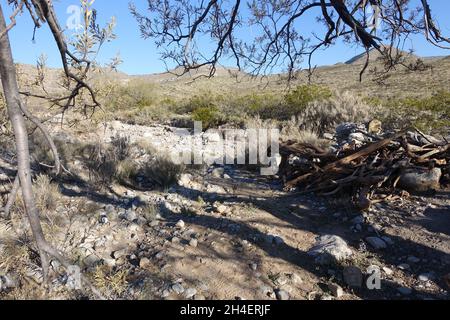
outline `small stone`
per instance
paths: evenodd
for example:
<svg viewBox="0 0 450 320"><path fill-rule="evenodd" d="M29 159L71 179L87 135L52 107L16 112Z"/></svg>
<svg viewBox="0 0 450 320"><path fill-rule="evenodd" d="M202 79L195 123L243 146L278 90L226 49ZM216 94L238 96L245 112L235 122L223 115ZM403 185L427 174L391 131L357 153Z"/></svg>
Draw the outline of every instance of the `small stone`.
<svg viewBox="0 0 450 320"><path fill-rule="evenodd" d="M185 227L185 222L183 220L179 220L176 224L176 227L182 229L186 228Z"/></svg>
<svg viewBox="0 0 450 320"><path fill-rule="evenodd" d="M157 220L153 220L155 221L150 222L149 226L154 228L159 226L160 222Z"/></svg>
<svg viewBox="0 0 450 320"><path fill-rule="evenodd" d="M257 271L258 267L258 264L256 263L251 263L250 266L251 270L256 271Z"/></svg>
<svg viewBox="0 0 450 320"><path fill-rule="evenodd" d="M211 172L211 176L215 178L222 178L224 174L224 168L216 168Z"/></svg>
<svg viewBox="0 0 450 320"><path fill-rule="evenodd" d="M405 263L398 265L398 268L401 270L408 270L410 269L410 265L406 263Z"/></svg>
<svg viewBox="0 0 450 320"><path fill-rule="evenodd" d="M149 259L144 257L145 258L140 259L140 260L139 264L140 268L144 269L149 267L151 264L150 260Z"/></svg>
<svg viewBox="0 0 450 320"><path fill-rule="evenodd" d="M115 267L116 265L116 260L111 258L106 258L108 259L103 259L103 261L105 264L106 265L111 268Z"/></svg>
<svg viewBox="0 0 450 320"><path fill-rule="evenodd" d="M411 295L412 293L412 289L405 287L401 287L397 288L397 291L401 294L407 296L407 295Z"/></svg>
<svg viewBox="0 0 450 320"><path fill-rule="evenodd" d="M216 210L219 214L223 214L227 212L228 208L224 205L221 205L217 207Z"/></svg>
<svg viewBox="0 0 450 320"><path fill-rule="evenodd" d="M121 249L123 250L118 250L113 253L113 257L116 259L118 259L127 255L127 250L125 249Z"/></svg>
<svg viewBox="0 0 450 320"><path fill-rule="evenodd" d="M13 276L9 275L3 275L5 276L0 276L0 292L5 291L3 290L8 290L16 288L18 284L16 279Z"/></svg>
<svg viewBox="0 0 450 320"><path fill-rule="evenodd" d="M101 213L99 217L99 223L102 224L108 224L109 220L106 213Z"/></svg>
<svg viewBox="0 0 450 320"><path fill-rule="evenodd" d="M301 284L303 283L303 279L298 275L295 273L291 273L293 274L288 274L287 276L291 282L292 284L296 285Z"/></svg>
<svg viewBox="0 0 450 320"><path fill-rule="evenodd" d="M374 249L379 250L386 249L387 247L387 245L385 241L380 238L376 237L369 237L365 239Z"/></svg>
<svg viewBox="0 0 450 320"><path fill-rule="evenodd" d="M166 289L165 291L164 289L161 295L162 298L166 298L170 296L170 291Z"/></svg>
<svg viewBox="0 0 450 320"><path fill-rule="evenodd" d="M175 293L180 295L184 293L185 291L184 287L179 283L176 283L172 285L171 288Z"/></svg>
<svg viewBox="0 0 450 320"><path fill-rule="evenodd" d="M114 213L115 209L115 207L111 204L107 204L109 205L106 205L104 209L105 209L106 213L110 214L113 213Z"/></svg>
<svg viewBox="0 0 450 320"><path fill-rule="evenodd" d="M394 242L390 237L384 236L380 238L389 245L393 245L394 243Z"/></svg>
<svg viewBox="0 0 450 320"><path fill-rule="evenodd" d="M284 290L278 290L274 293L276 294L276 298L281 301L283 301L290 300L290 296L289 293Z"/></svg>
<svg viewBox="0 0 450 320"><path fill-rule="evenodd" d="M279 287L281 287L287 284L288 282L288 278L286 276L282 275L280 275L275 281L274 283Z"/></svg>
<svg viewBox="0 0 450 320"><path fill-rule="evenodd" d="M187 299L191 299L197 294L197 290L194 288L188 288L184 293L184 297Z"/></svg>
<svg viewBox="0 0 450 320"><path fill-rule="evenodd" d="M363 274L360 268L352 266L348 266L350 267L345 267L343 271L343 275L344 281L348 286L358 288L362 287L363 279Z"/></svg>
<svg viewBox="0 0 450 320"><path fill-rule="evenodd" d="M191 239L189 243L190 246L194 248L196 248L198 245L198 240L196 239Z"/></svg>
<svg viewBox="0 0 450 320"><path fill-rule="evenodd" d="M434 279L434 275L431 273L424 273L419 275L418 279L423 282L427 282L432 280Z"/></svg>
<svg viewBox="0 0 450 320"><path fill-rule="evenodd" d="M343 296L344 295L344 291L343 288L336 284L332 284L334 283L330 284L329 283L328 287L330 291L334 297L339 298Z"/></svg>
<svg viewBox="0 0 450 320"><path fill-rule="evenodd" d="M314 257L316 262L322 265L331 264L329 263L338 262L344 260L351 256L353 252L344 239L338 236L334 235L326 235L320 237L316 240L316 244L309 250L308 254Z"/></svg>
<svg viewBox="0 0 450 320"><path fill-rule="evenodd" d="M420 262L422 260L414 256L410 256L409 258L408 256L407 262L410 264L415 264Z"/></svg>
<svg viewBox="0 0 450 320"><path fill-rule="evenodd" d="M361 224L362 224L366 221L365 220L364 216L360 215L361 216L358 216L351 220L352 223L356 225Z"/></svg>
<svg viewBox="0 0 450 320"><path fill-rule="evenodd" d="M138 218L136 212L132 210L129 210L126 212L125 219L130 222L134 222Z"/></svg>
<svg viewBox="0 0 450 320"><path fill-rule="evenodd" d="M387 267L384 267L382 268L386 275L390 276L393 275L394 271L391 269Z"/></svg>
<svg viewBox="0 0 450 320"><path fill-rule="evenodd" d="M100 264L102 259L95 254L92 254L83 259L83 264L88 267L91 267Z"/></svg>
<svg viewBox="0 0 450 320"><path fill-rule="evenodd" d="M279 236L274 236L273 241L274 244L278 246L282 245L283 243L284 245L284 240Z"/></svg>
<svg viewBox="0 0 450 320"><path fill-rule="evenodd" d="M164 252L160 251L162 252L158 252L155 256L156 259L160 260L164 258Z"/></svg>
<svg viewBox="0 0 450 320"><path fill-rule="evenodd" d="M179 244L180 243L180 239L177 237L173 237L171 240L172 243L175 244Z"/></svg>

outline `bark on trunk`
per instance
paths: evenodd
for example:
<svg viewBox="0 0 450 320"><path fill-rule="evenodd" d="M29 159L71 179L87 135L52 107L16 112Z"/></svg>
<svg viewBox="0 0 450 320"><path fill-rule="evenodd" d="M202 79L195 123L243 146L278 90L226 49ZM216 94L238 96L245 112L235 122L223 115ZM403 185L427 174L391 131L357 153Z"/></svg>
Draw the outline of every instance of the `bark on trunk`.
<svg viewBox="0 0 450 320"><path fill-rule="evenodd" d="M32 181L28 136L25 119L20 107L20 98L14 62L8 34L6 31L6 23L1 5L0 6L0 34L4 34L0 39L0 75L9 117L14 131L17 157L18 167L18 172L25 208L38 249L44 274L44 278L46 278L49 264L48 257L45 251L47 244L41 227L39 215L32 189Z"/></svg>

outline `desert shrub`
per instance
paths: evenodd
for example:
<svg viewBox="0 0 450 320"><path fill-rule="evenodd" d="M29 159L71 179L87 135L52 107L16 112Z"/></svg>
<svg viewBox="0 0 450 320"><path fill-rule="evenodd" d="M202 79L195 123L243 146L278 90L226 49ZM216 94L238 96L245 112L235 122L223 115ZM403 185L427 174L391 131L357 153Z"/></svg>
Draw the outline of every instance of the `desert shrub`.
<svg viewBox="0 0 450 320"><path fill-rule="evenodd" d="M217 96L210 92L201 92L189 98L186 102L179 105L174 109L176 113L181 114L188 114L193 112L198 109L217 109L220 102L224 98Z"/></svg>
<svg viewBox="0 0 450 320"><path fill-rule="evenodd" d="M136 108L138 109L142 109L146 107L151 106L155 103L155 86L140 80L132 80L125 84L121 83L116 83L115 89L110 92L107 97L103 98L108 101L105 103L110 106L113 111L124 110L128 110Z"/></svg>
<svg viewBox="0 0 450 320"><path fill-rule="evenodd" d="M293 117L291 120L287 121L282 124L282 128L280 134L280 139L283 141L287 141L291 140L299 142L313 145L317 147L325 149L329 147L330 143L328 140L323 139L319 137L318 133L307 129L302 129L303 123L300 123L297 118Z"/></svg>
<svg viewBox="0 0 450 320"><path fill-rule="evenodd" d="M111 148L113 153L115 157L118 161L122 161L128 158L130 154L131 150L131 146L129 137L117 135L111 140Z"/></svg>
<svg viewBox="0 0 450 320"><path fill-rule="evenodd" d="M125 170L125 165L129 160L132 148L129 138L118 135L112 139L110 144L106 145L101 143L87 144L80 147L79 154L89 174L89 179L95 186L102 187L108 185L116 179L118 175L118 171L120 171L120 177L124 177L130 173Z"/></svg>
<svg viewBox="0 0 450 320"><path fill-rule="evenodd" d="M242 117L242 114L246 114L252 117L258 117L264 119L277 118L283 103L283 96L271 93L254 93L246 95L235 98L230 98L226 110L226 114L232 114L238 117Z"/></svg>
<svg viewBox="0 0 450 320"><path fill-rule="evenodd" d="M283 108L282 113L277 117L280 119L288 119L292 117L297 115L305 110L311 103L316 102L321 102L330 99L333 95L331 91L328 88L316 85L302 85L285 95L285 104Z"/></svg>
<svg viewBox="0 0 450 320"><path fill-rule="evenodd" d="M129 160L127 161L120 161L117 165L116 167L115 178L119 183L126 185L132 186L136 184L139 176L141 168L139 164L134 161Z"/></svg>
<svg viewBox="0 0 450 320"><path fill-rule="evenodd" d="M164 190L166 190L177 183L181 174L184 172L185 168L183 165L178 165L173 162L166 156L157 156L154 160L146 164L142 169L142 176L151 181L158 186Z"/></svg>
<svg viewBox="0 0 450 320"><path fill-rule="evenodd" d="M221 117L219 111L216 107L202 107L195 109L192 113L192 120L202 122L203 129L207 130L207 129L218 126L219 125L221 121Z"/></svg>
<svg viewBox="0 0 450 320"><path fill-rule="evenodd" d="M298 122L300 122L303 130L314 132L320 135L327 132L334 130L336 126L344 122L352 122L359 123L370 120L373 108L365 103L362 98L348 92L343 93L336 93L334 97L319 101L310 102L298 115Z"/></svg>
<svg viewBox="0 0 450 320"><path fill-rule="evenodd" d="M61 194L60 194L58 186L52 183L50 179L47 175L42 174L37 176L35 180L33 185L33 189L36 200L36 204L39 210L42 212L52 211L56 209L61 198Z"/></svg>
<svg viewBox="0 0 450 320"><path fill-rule="evenodd" d="M394 128L402 128L410 126L414 126L429 134L434 132L439 133L445 132L450 126L450 91L439 91L430 96L422 98L412 97L401 99L390 99L379 102L382 106L379 118L388 126Z"/></svg>
<svg viewBox="0 0 450 320"><path fill-rule="evenodd" d="M128 278L128 271L124 270L114 271L104 265L101 265L96 267L92 275L94 286L99 290L108 297L119 297L126 292L128 285L127 276Z"/></svg>
<svg viewBox="0 0 450 320"><path fill-rule="evenodd" d="M91 144L84 146L82 150L83 162L85 166L88 171L90 181L94 186L99 187L103 187L110 184L113 180L116 173L117 158L112 149L105 146L100 143L98 144Z"/></svg>

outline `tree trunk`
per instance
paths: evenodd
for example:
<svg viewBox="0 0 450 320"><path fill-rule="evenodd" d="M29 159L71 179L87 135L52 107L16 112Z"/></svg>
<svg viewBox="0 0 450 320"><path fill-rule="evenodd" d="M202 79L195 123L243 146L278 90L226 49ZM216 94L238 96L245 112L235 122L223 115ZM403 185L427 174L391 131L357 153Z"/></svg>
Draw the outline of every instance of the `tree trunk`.
<svg viewBox="0 0 450 320"><path fill-rule="evenodd" d="M6 23L1 5L0 6L0 35L4 34L0 39L0 75L1 79L10 122L13 128L15 139L18 167L18 172L25 208L39 252L45 281L46 281L49 262L45 249L47 245L40 222L39 214L36 205L34 195L33 196L28 135L25 119L20 107L20 98L14 62L8 34L6 31Z"/></svg>

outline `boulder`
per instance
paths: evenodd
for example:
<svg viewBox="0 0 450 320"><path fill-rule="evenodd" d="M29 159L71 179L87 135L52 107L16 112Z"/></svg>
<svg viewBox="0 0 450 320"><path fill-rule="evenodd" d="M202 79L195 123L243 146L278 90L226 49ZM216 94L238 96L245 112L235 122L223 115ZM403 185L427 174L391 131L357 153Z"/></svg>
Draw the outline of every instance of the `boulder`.
<svg viewBox="0 0 450 320"><path fill-rule="evenodd" d="M325 235L318 238L315 245L309 250L308 254L315 257L316 263L323 265L341 261L347 259L354 253L343 238L335 235Z"/></svg>
<svg viewBox="0 0 450 320"><path fill-rule="evenodd" d="M379 250L385 249L387 248L387 244L386 243L383 239L376 237L369 237L365 239L374 249Z"/></svg>
<svg viewBox="0 0 450 320"><path fill-rule="evenodd" d="M399 182L399 186L404 189L410 192L421 193L440 189L440 181L442 176L442 172L440 168L435 168L430 170L424 169L423 170L417 169L408 169L403 172L400 178Z"/></svg>
<svg viewBox="0 0 450 320"><path fill-rule="evenodd" d="M348 266L350 267L345 267L343 271L343 277L344 281L349 287L360 288L362 287L363 281L363 274L360 268L353 266Z"/></svg>

